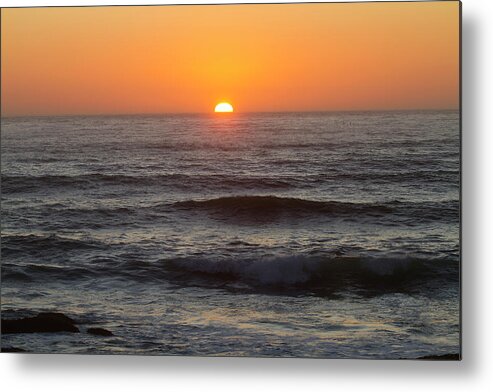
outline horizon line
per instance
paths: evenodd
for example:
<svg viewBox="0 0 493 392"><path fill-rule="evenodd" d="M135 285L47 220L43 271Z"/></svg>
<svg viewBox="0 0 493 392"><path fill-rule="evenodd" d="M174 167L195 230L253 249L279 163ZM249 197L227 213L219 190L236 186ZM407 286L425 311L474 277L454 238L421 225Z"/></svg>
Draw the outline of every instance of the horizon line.
<svg viewBox="0 0 493 392"><path fill-rule="evenodd" d="M236 111L229 113L216 113L212 111L208 112L145 112L123 113L81 113L77 114L73 113L69 114L38 114L0 115L1 119L13 118L44 117L105 117L128 116L142 116L146 115L151 116L182 115L220 115L218 116L241 114L267 114L308 113L345 113L378 112L426 112L449 111L461 111L460 107L455 108L426 108L404 109L351 109L329 110L297 110L275 111Z"/></svg>

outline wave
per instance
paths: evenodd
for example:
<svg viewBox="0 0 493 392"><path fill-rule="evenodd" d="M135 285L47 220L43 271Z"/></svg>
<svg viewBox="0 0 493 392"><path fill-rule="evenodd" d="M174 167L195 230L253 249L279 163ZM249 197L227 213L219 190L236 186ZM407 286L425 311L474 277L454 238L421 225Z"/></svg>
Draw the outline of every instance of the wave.
<svg viewBox="0 0 493 392"><path fill-rule="evenodd" d="M171 260L166 263L166 268L175 274L174 279L217 287L217 282L240 283L246 284L251 288L263 290L276 289L298 289L315 292L365 290L382 291L406 291L421 288L433 282L435 288L446 287L449 283L457 284L459 277L459 263L446 258L426 259L409 256L383 257L344 257L338 256L322 257L300 256L281 256L275 257L245 260L214 260L191 258Z"/></svg>
<svg viewBox="0 0 493 392"><path fill-rule="evenodd" d="M459 262L452 257L423 258L403 255L375 257L370 256L352 257L331 255L319 256L294 255L290 256L224 259L215 259L202 257L174 258L151 262L139 260L123 260L115 258L103 259L96 257L84 265L30 264L2 263L2 278L6 281L30 281L37 280L78 281L84 279L110 279L132 281L140 283L158 283L163 281L186 286L197 286L214 289L242 290L260 292L272 291L277 293L299 291L307 294L324 295L337 292L371 292L375 294L382 294L386 292L401 292L431 290L445 290L459 286Z"/></svg>
<svg viewBox="0 0 493 392"><path fill-rule="evenodd" d="M87 240L68 238L55 235L37 235L33 234L25 235L15 235L17 234L8 235L2 234L1 239L1 253L3 257L6 257L14 255L24 255L27 253L37 255L44 253L42 252L53 253L62 253L77 250L98 249L103 245L93 240Z"/></svg>
<svg viewBox="0 0 493 392"><path fill-rule="evenodd" d="M287 197L252 195L254 196L230 196L201 200L187 200L176 202L152 203L145 205L136 205L132 203L121 205L113 203L91 207L67 205L63 203L45 204L33 207L25 206L4 212L5 218L14 222L21 217L30 217L32 225L38 222L46 229L57 230L64 229L118 227L132 227L167 224L180 224L184 219L197 218L203 220L204 216L217 221L239 225L282 223L293 223L306 221L327 223L327 219L358 223L368 223L374 225L395 225L414 226L426 223L437 223L458 224L460 203L452 200L433 202L401 202L397 201L368 203L357 203L334 201L320 201Z"/></svg>
<svg viewBox="0 0 493 392"><path fill-rule="evenodd" d="M242 218L260 220L268 220L282 216L287 217L328 216L336 217L340 216L360 218L363 216L376 218L390 215L394 217L410 218L409 222L427 220L442 220L447 218L458 219L459 207L459 201L423 202L415 203L394 201L379 203L357 203L334 201L317 201L304 199L272 196L228 196L218 198L202 200L191 200L174 203L175 208L190 211L206 211L217 217L235 219Z"/></svg>
<svg viewBox="0 0 493 392"><path fill-rule="evenodd" d="M246 176L209 175L163 174L142 176L134 175L111 175L95 173L71 176L61 175L27 176L2 176L2 191L6 194L12 193L33 192L43 190L55 190L61 188L76 188L78 191L82 189L98 189L102 186L151 187L171 187L184 190L211 189L285 189L298 186L300 180L289 178L284 179L264 177Z"/></svg>
<svg viewBox="0 0 493 392"><path fill-rule="evenodd" d="M82 190L87 189L99 189L103 186L126 187L165 187L184 190L214 189L219 190L311 188L338 181L364 183L398 184L403 183L425 183L458 185L459 175L459 170L418 170L387 173L379 171L358 172L353 168L349 167L343 171L333 170L328 173L318 174L307 174L276 176L264 176L208 173L198 174L175 173L147 175L89 173L77 175L50 175L28 176L2 175L2 190L4 194L30 192L36 192L42 190L56 190L62 188ZM277 160L270 163L284 166L287 166L286 160ZM294 161L293 165L300 166L304 162Z"/></svg>
<svg viewBox="0 0 493 392"><path fill-rule="evenodd" d="M317 180L323 182L323 181L338 180L377 183L384 183L397 184L406 182L433 183L442 183L450 185L458 184L460 175L459 170L417 170L409 171L381 172L370 171L366 172L358 172L348 169L348 172L332 173L320 175Z"/></svg>
<svg viewBox="0 0 493 392"><path fill-rule="evenodd" d="M221 197L213 199L201 200L196 201L192 200L174 203L176 207L184 209L204 209L225 210L237 213L246 212L264 213L269 211L270 213L283 211L290 212L340 213L349 212L358 212L369 211L386 213L392 212L392 208L388 206L375 204L361 204L344 202L328 201L316 201L304 199L272 196L257 196L235 196Z"/></svg>

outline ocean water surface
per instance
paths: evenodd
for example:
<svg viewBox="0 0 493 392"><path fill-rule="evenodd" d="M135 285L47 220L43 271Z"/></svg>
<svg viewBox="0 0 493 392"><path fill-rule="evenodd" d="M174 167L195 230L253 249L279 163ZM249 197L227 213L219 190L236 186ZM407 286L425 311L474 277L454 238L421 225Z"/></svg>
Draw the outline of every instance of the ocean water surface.
<svg viewBox="0 0 493 392"><path fill-rule="evenodd" d="M460 192L460 152L459 113L455 111L407 112L273 113L218 115L167 115L1 118L1 227L2 317L13 318L49 310L62 312L78 321L82 333L5 334L1 344L31 352L308 357L331 358L410 358L459 352ZM112 337L93 336L83 332L91 325L112 330Z"/></svg>

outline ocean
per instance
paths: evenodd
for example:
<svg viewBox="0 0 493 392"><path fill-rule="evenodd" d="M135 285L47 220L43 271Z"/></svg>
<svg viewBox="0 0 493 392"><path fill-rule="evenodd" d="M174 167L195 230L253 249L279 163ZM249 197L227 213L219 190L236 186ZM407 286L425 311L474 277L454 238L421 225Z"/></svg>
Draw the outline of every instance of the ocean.
<svg viewBox="0 0 493 392"><path fill-rule="evenodd" d="M38 353L79 353L337 358L416 358L428 355L454 354L460 352L460 145L459 111L411 111L395 112L273 113L242 114L31 117L1 118L1 228L2 318L18 318L46 311L61 312L78 321L81 333L3 334L1 345ZM94 336L84 332L95 325L111 331L113 336Z"/></svg>

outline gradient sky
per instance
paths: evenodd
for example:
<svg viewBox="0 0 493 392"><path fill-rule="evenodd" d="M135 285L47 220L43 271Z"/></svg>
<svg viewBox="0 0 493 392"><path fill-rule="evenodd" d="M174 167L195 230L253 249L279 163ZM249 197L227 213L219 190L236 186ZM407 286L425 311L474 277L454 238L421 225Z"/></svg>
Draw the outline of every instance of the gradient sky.
<svg viewBox="0 0 493 392"><path fill-rule="evenodd" d="M457 109L459 100L459 3L454 1L415 3L297 4L265 5L179 6L2 9L2 104L2 116L23 115L200 112L212 112L216 103L224 100L232 103L237 112L260 111L383 110L402 109Z"/></svg>

